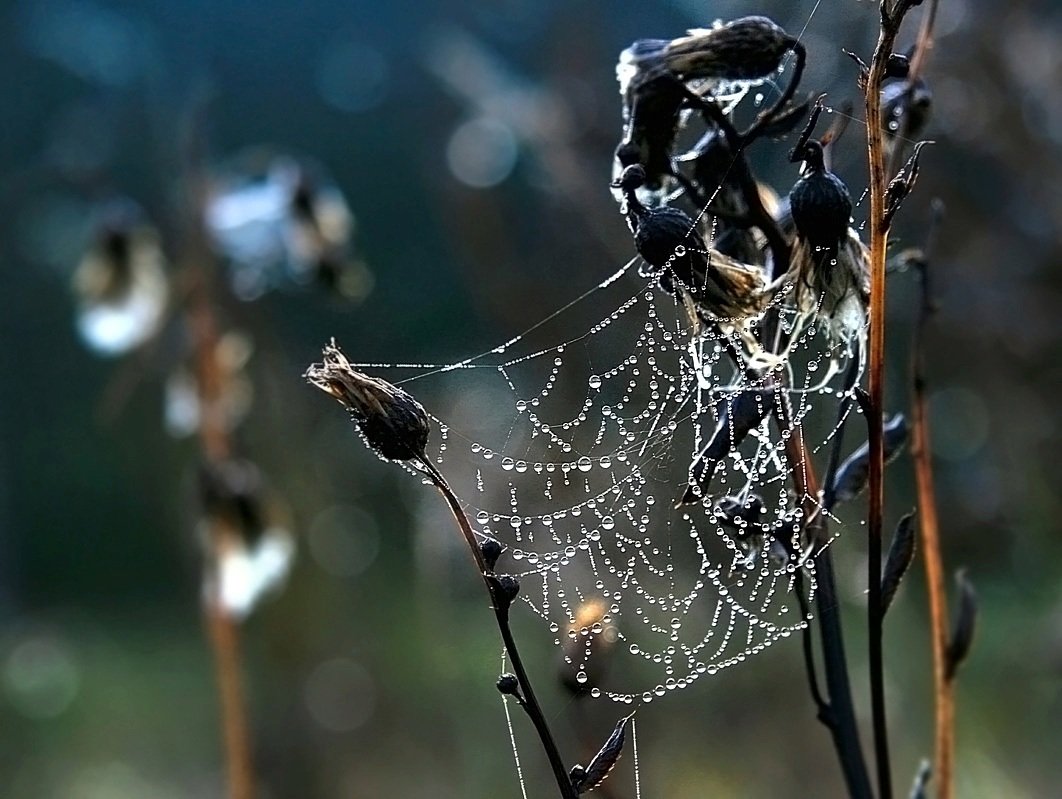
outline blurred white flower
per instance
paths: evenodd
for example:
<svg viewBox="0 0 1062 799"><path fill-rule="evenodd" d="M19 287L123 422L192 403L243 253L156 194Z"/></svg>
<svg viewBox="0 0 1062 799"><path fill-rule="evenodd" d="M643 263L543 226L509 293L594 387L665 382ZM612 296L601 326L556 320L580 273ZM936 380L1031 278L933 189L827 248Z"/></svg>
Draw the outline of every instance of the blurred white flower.
<svg viewBox="0 0 1062 799"><path fill-rule="evenodd" d="M165 261L156 230L144 221L135 206L124 204L105 209L103 221L99 224L95 240L89 248L74 273L73 288L78 302L77 327L86 344L99 354L109 356L121 355L141 345L155 334L163 320L169 293L165 270Z"/></svg>

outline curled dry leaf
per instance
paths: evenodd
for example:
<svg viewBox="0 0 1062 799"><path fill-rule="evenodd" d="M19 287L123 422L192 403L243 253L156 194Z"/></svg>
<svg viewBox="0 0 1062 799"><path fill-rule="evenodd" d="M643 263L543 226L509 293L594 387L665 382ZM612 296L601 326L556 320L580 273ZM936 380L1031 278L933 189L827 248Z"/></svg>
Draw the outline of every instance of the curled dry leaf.
<svg viewBox="0 0 1062 799"><path fill-rule="evenodd" d="M571 776L572 784L578 794L582 794L592 790L602 783L614 767L622 753L625 740L625 729L628 721L632 718L633 714L619 720L610 736L591 761L585 768L577 766L572 769Z"/></svg>
<svg viewBox="0 0 1062 799"><path fill-rule="evenodd" d="M977 599L975 591L964 570L960 570L955 577L959 594L958 607L947 650L946 673L948 681L953 679L959 667L968 655L971 648L976 627L977 607Z"/></svg>
<svg viewBox="0 0 1062 799"><path fill-rule="evenodd" d="M847 501L856 497L866 488L869 476L869 442L865 442L848 457L839 468L832 487L832 500L830 507L839 502ZM883 447L886 464L890 462L900 453L907 438L907 423L903 414L897 414L883 425Z"/></svg>
<svg viewBox="0 0 1062 799"><path fill-rule="evenodd" d="M905 515L898 524L888 552L882 576L881 597L881 609L882 617L888 610L900 583L913 560L915 552L915 527L913 523L914 511Z"/></svg>

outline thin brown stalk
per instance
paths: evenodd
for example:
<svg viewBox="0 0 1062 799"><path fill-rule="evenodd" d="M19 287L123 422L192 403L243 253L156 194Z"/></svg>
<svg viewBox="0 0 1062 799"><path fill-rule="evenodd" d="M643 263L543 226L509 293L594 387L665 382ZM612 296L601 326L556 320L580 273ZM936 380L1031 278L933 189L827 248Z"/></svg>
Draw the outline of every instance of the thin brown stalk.
<svg viewBox="0 0 1062 799"><path fill-rule="evenodd" d="M868 628L872 716L877 767L879 799L892 799L892 790L884 690L881 580L884 501L884 455L882 423L884 407L886 260L889 223L886 217L885 196L889 177L886 171L885 131L882 124L881 91L885 78L888 59L893 52L901 23L911 4L911 0L882 0L880 8L881 22L878 40L866 79L865 100L868 162L870 181L870 213L867 225L870 236L870 312L868 386L869 402L868 425L869 430L868 585Z"/></svg>
<svg viewBox="0 0 1062 799"><path fill-rule="evenodd" d="M920 266L922 286L922 302L913 338L911 358L912 402L912 442L911 449L915 472L919 512L920 535L924 558L929 605L933 662L935 719L934 769L939 799L951 799L954 792L954 678L948 674L947 659L949 628L944 570L940 544L939 523L935 499L934 476L930 445L930 433L927 407L923 344L926 328L934 309L928 274L928 253L930 248L928 244Z"/></svg>
<svg viewBox="0 0 1062 799"><path fill-rule="evenodd" d="M208 638L213 654L217 678L227 778L227 796L231 799L251 799L255 795L253 769L241 671L238 624L220 605L215 597L208 597L204 604ZM231 454L231 442L220 417L219 403L223 389L223 377L219 374L216 357L217 336L212 309L204 286L193 295L193 304L188 316L195 344L194 352L201 417L198 434L203 457L209 462L220 462ZM209 525L209 567L216 570L232 533L215 519Z"/></svg>
<svg viewBox="0 0 1062 799"><path fill-rule="evenodd" d="M520 686L522 696L518 700L537 732L555 778L562 799L576 799L577 795L560 754L545 716L536 697L511 630L508 605L502 606L496 601L491 583L488 576L491 571L485 561L471 524L458 499L440 471L428 459L419 459L419 465L445 500L463 537L471 552L488 593L508 657Z"/></svg>
<svg viewBox="0 0 1062 799"><path fill-rule="evenodd" d="M254 795L254 779L243 696L238 631L235 621L214 602L207 602L205 613L209 637L213 650L221 711L224 750L227 773L227 795L229 799L251 799Z"/></svg>
<svg viewBox="0 0 1062 799"><path fill-rule="evenodd" d="M200 412L200 423L197 431L202 457L209 463L218 463L232 456L232 446L222 406L226 378L218 366L217 349L219 337L209 269L212 259L202 228L203 186L194 147L189 146L186 156L184 179L187 198L183 222L182 255L183 274L188 283L186 302L186 321L192 342L192 353ZM244 696L237 622L219 603L216 597L208 597L204 604L208 639L213 655L218 685L228 799L254 799L255 783L248 722ZM233 533L215 519L209 523L208 568L217 570L220 559L231 542Z"/></svg>

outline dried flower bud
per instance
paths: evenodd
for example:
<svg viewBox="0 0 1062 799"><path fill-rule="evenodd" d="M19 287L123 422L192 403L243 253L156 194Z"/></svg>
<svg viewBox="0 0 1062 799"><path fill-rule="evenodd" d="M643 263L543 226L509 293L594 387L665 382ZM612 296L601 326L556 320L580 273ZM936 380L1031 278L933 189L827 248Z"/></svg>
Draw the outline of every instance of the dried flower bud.
<svg viewBox="0 0 1062 799"><path fill-rule="evenodd" d="M904 79L908 76L910 68L910 60L907 55L896 53L891 53L887 58L885 70L885 76L888 78Z"/></svg>
<svg viewBox="0 0 1062 799"><path fill-rule="evenodd" d="M487 580L496 608L503 611L508 609L519 593L520 587L519 581L511 575L487 575Z"/></svg>
<svg viewBox="0 0 1062 799"><path fill-rule="evenodd" d="M805 239L814 249L835 252L839 244L847 235L852 209L851 199L846 184L825 166L822 145L816 141L808 141L801 153L796 154L806 165L807 173L795 183L789 194L791 212L799 236Z"/></svg>
<svg viewBox="0 0 1062 799"><path fill-rule="evenodd" d="M614 185L624 192L624 210L628 224L634 236L636 248L647 265L642 275L657 278L660 288L669 294L678 295L680 291L689 297L698 310L714 320L742 319L759 313L767 299L762 272L755 267L740 263L707 246L692 219L682 210L666 206L648 208L638 199L636 191L646 176L642 166L635 165L626 168Z"/></svg>
<svg viewBox="0 0 1062 799"><path fill-rule="evenodd" d="M157 231L147 223L138 207L129 202L116 202L104 209L93 242L77 267L73 277L73 287L78 303L77 324L79 332L87 345L100 355L111 356L124 354L148 341L159 329L163 321L169 294L165 261Z"/></svg>
<svg viewBox="0 0 1062 799"><path fill-rule="evenodd" d="M370 448L383 458L399 461L424 458L430 428L427 414L419 402L403 390L383 380L365 375L354 368L333 341L323 349L323 363L311 365L304 375L308 382L331 395L347 408Z"/></svg>
<svg viewBox="0 0 1062 799"><path fill-rule="evenodd" d="M257 466L248 460L230 459L220 462L204 462L200 467L199 473L200 495L205 516L222 520L228 529L238 532L244 543L251 544L258 540L266 526L265 513L262 494L262 478Z"/></svg>
<svg viewBox="0 0 1062 799"><path fill-rule="evenodd" d="M486 538L480 542L479 547L485 563L489 570L493 570L501 554L505 551L505 547L498 541L492 538Z"/></svg>
<svg viewBox="0 0 1062 799"><path fill-rule="evenodd" d="M519 698L520 694L519 689L519 683L517 677L513 674L507 673L500 676L497 681L496 686L501 694Z"/></svg>
<svg viewBox="0 0 1062 799"><path fill-rule="evenodd" d="M779 69L784 55L796 41L768 17L750 15L713 28L692 30L688 36L673 40L664 48L662 59L667 68L684 80L715 78L726 80L758 80L766 78Z"/></svg>

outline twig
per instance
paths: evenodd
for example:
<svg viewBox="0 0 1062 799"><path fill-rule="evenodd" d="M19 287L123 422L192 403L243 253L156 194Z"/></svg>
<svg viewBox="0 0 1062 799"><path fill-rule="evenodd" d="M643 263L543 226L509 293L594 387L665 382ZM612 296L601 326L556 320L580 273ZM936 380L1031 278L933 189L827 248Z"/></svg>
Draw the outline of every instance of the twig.
<svg viewBox="0 0 1062 799"><path fill-rule="evenodd" d="M929 254L942 212L942 205L934 203L930 232L923 256L918 262L921 288L921 305L911 344L912 418L912 454L916 478L922 548L924 555L930 615L934 681L935 713L935 746L934 769L937 776L937 796L941 799L950 799L953 794L954 744L954 675L948 676L947 657L949 630L944 570L941 553L938 516L935 498L933 465L929 446L930 436L927 407L923 344L926 330L935 308L932 296L929 269Z"/></svg>
<svg viewBox="0 0 1062 799"><path fill-rule="evenodd" d="M474 558L488 592L505 648L521 689L522 699L519 704L526 712L537 732L548 759L558 785L562 799L578 799L573 787L546 719L535 695L511 630L509 615L509 605L498 602L488 576L491 571L484 559L473 529L458 499L439 470L428 459L420 459L419 464L446 502Z"/></svg>
<svg viewBox="0 0 1062 799"><path fill-rule="evenodd" d="M868 385L870 412L867 417L870 453L868 527L868 626L871 699L879 799L892 799L892 789L884 692L881 588L882 534L884 506L884 455L882 421L883 417L885 338L885 288L886 254L889 226L886 216L885 198L887 181L884 133L881 111L881 91L886 74L886 67L903 19L914 0L881 0L879 36L866 80L865 97L867 147L870 181L870 295L869 367Z"/></svg>

